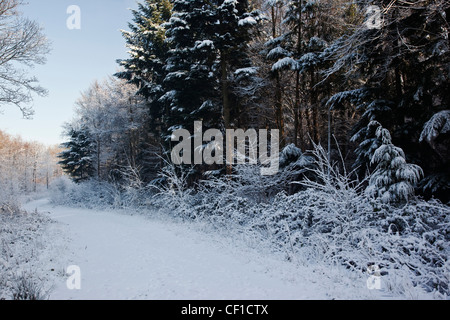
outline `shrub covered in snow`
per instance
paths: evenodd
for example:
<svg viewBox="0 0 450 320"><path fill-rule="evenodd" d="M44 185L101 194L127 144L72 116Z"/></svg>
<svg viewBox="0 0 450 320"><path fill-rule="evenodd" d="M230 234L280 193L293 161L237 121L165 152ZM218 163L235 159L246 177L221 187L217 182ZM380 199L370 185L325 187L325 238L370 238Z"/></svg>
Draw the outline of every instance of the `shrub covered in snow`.
<svg viewBox="0 0 450 320"><path fill-rule="evenodd" d="M149 190L144 186L137 186L130 184L125 184L121 185L102 181L92 180L86 181L81 184L77 184L71 181L66 177L61 177L51 185L50 199L54 204L88 208L116 208L120 209L129 208L138 208L143 206L147 203L148 193Z"/></svg>
<svg viewBox="0 0 450 320"><path fill-rule="evenodd" d="M293 146L288 146L280 153L280 174L273 176L261 176L258 165L243 164L233 167L233 175L221 176L219 172L207 172L204 180L194 188L188 186L192 168L181 168L167 163L156 183L152 186L138 188L133 192L141 192L139 206L148 206L172 217L205 222L220 232L247 239L253 243L269 244L273 249L284 252L286 259L293 261L302 261L343 266L356 272L365 274L370 266L379 267L383 286L397 296L420 297L424 294L446 299L450 294L450 207L434 200L424 201L416 198L408 193L408 202L391 203L382 197L372 197L365 190L368 181L355 181L353 172L346 172L344 164L330 164L326 151L320 146L315 146L315 150L308 155ZM89 200L96 205L120 206L116 199L126 199L127 190L90 182L86 184L69 188L64 195L85 206ZM379 148L374 154L379 154L382 161L391 161L387 166L379 166L374 175L367 177L369 182L384 173L412 182L400 172L407 164L401 161L395 169L391 162L396 159L383 157ZM380 132L381 148L389 146L389 141L383 138L384 132ZM402 156L400 151L391 146L398 156Z"/></svg>
<svg viewBox="0 0 450 320"><path fill-rule="evenodd" d="M51 288L47 279L45 272L49 270L42 270L42 258L41 253L46 245L43 238L51 221L48 217L38 213L28 213L20 211L10 211L0 210L0 300L4 299L25 300L37 300L46 299Z"/></svg>
<svg viewBox="0 0 450 320"><path fill-rule="evenodd" d="M404 206L388 204L381 199L369 197L364 191L365 183L352 180L352 172L347 172L328 162L326 151L318 145L309 160L314 159L314 165L308 165L309 176L304 174L301 181L280 180L276 183L300 184L304 189L291 195L281 188L276 195L267 196L267 191L274 187L258 174L259 170L246 165L236 168L236 176L210 179L204 182L195 194L192 190L180 188L161 194L165 208L170 208L170 212L186 217L207 221L219 229L241 234L251 239L270 240L274 248L284 251L288 260L299 258L310 261L342 265L357 272L366 273L369 266L379 266L385 288L398 295L417 297L426 292L442 298L449 297L450 265L449 257L450 251L450 208L436 201L426 202L412 197ZM296 152L290 152L294 158ZM299 153L296 160L301 158Z"/></svg>
<svg viewBox="0 0 450 320"><path fill-rule="evenodd" d="M50 197L52 202L56 204L63 205L84 207L91 208L103 207L111 205L114 203L114 197L111 189L112 185L105 182L99 182L95 180L90 180L86 181L81 184L77 184L73 182L66 177L62 177L52 184Z"/></svg>
<svg viewBox="0 0 450 320"><path fill-rule="evenodd" d="M19 189L17 185L12 183L8 183L8 180L0 179L0 213L5 212L13 212L19 210L19 201L17 195L20 194Z"/></svg>

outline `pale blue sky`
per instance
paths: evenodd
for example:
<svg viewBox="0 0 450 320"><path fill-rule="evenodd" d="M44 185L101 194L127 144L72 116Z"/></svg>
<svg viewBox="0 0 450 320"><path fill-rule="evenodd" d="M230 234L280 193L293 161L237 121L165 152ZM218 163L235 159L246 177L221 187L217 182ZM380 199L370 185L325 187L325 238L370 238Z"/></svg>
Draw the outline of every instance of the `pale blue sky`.
<svg viewBox="0 0 450 320"><path fill-rule="evenodd" d="M49 91L48 97L35 97L34 104L35 115L31 121L23 119L20 111L15 106L0 106L0 129L14 135L21 135L25 140L36 141L47 144L57 144L63 141L61 135L63 122L72 119L74 104L81 92L88 88L93 81L102 79L114 73L117 69L116 59L128 57L120 29L128 30L128 23L132 18L129 8L137 8L136 0L28 0L29 4L21 8L24 15L36 21L44 28L44 32L52 43L52 51L48 57L45 65L35 67L30 73L38 78L41 85ZM81 10L81 30L68 30L66 22L70 15L65 12L70 5L78 5Z"/></svg>

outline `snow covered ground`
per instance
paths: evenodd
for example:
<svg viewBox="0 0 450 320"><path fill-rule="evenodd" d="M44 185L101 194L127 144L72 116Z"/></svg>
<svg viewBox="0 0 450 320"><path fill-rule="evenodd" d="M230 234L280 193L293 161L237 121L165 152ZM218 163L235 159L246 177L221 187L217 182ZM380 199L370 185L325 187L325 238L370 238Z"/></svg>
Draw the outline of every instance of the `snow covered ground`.
<svg viewBox="0 0 450 320"><path fill-rule="evenodd" d="M384 290L369 290L366 283L368 275L348 271L342 268L332 268L321 265L284 261L283 256L251 248L242 241L225 237L199 227L195 224L181 223L114 211L109 212L53 206L46 198L23 205L25 210L45 212L58 223L52 224L48 240L52 251L44 254L48 259L43 268L53 271L49 280L55 282L54 289L50 294L50 299L163 299L196 300L211 299L215 300L226 299L240 300L285 299L395 299ZM81 288L70 290L65 283L69 276L63 271L70 265L79 266L81 273Z"/></svg>

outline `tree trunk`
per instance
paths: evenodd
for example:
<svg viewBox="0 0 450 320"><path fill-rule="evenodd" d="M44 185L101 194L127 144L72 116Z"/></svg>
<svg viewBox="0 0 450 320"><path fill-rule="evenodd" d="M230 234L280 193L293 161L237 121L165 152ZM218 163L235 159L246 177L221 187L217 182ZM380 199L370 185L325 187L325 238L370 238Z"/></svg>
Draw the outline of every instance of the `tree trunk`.
<svg viewBox="0 0 450 320"><path fill-rule="evenodd" d="M282 91L279 74L277 72L276 77L276 81L275 96L276 102L275 100L276 118L277 127L280 131L280 147L283 148L284 146L285 141L284 136L284 122L283 113L284 113L282 101Z"/></svg>
<svg viewBox="0 0 450 320"><path fill-rule="evenodd" d="M221 84L223 108L223 115L224 125L225 129L230 129L231 124L231 120L230 116L231 114L229 98L228 80L227 73L227 63L223 54L221 56Z"/></svg>
<svg viewBox="0 0 450 320"><path fill-rule="evenodd" d="M294 145L298 146L298 139L299 123L299 119L300 99L300 74L297 70L296 75L295 98L294 115Z"/></svg>
<svg viewBox="0 0 450 320"><path fill-rule="evenodd" d="M97 177L99 181L100 179L100 170L101 166L100 161L101 163L100 158L100 151L101 153L100 144L100 139L98 135L97 137Z"/></svg>
<svg viewBox="0 0 450 320"><path fill-rule="evenodd" d="M227 69L227 62L225 56L223 52L221 52L221 87L222 91L223 113L223 117L225 132L227 129L231 129L231 108L229 98L228 78ZM232 175L232 164L226 163L226 171L227 175ZM226 151L227 156L235 151L227 148ZM232 144L227 140L226 145L232 148ZM226 139L228 140L228 135L226 135Z"/></svg>
<svg viewBox="0 0 450 320"><path fill-rule="evenodd" d="M282 89L281 85L280 74L276 71L275 78L276 85L275 88L275 107L276 121L277 127L280 131L280 147L283 148L285 143L284 122L284 113L282 101ZM277 19L275 8L276 3L271 7L272 23L272 37L275 38L277 37L276 29Z"/></svg>
<svg viewBox="0 0 450 320"><path fill-rule="evenodd" d="M300 120L299 117L300 111L299 113L300 107L300 73L297 69L296 74L295 100L294 121L294 131L295 129L294 138L294 144L299 147L298 138L299 124ZM296 57L300 57L302 50L302 9L301 11L302 4L302 0L298 0L300 5L299 8L299 18L297 36L297 48Z"/></svg>
<svg viewBox="0 0 450 320"><path fill-rule="evenodd" d="M316 82L315 75L315 71L313 67L311 70L311 86L310 90L311 94L311 101L313 117L313 137L314 141L316 144L320 143L319 112L317 97L317 93L315 89L314 90L314 86Z"/></svg>

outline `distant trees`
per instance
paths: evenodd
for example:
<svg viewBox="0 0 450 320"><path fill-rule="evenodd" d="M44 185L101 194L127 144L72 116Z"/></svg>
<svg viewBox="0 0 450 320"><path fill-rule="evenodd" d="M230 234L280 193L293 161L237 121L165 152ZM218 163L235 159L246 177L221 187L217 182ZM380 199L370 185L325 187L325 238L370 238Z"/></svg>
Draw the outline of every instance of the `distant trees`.
<svg viewBox="0 0 450 320"><path fill-rule="evenodd" d="M20 109L24 117L29 117L34 113L29 104L32 100L32 94L42 95L46 95L46 90L39 85L37 79L29 75L28 69L37 64L43 64L45 61L45 57L49 50L49 44L40 27L37 23L21 16L18 10L23 1L20 0L0 0L0 104L10 104L14 105Z"/></svg>
<svg viewBox="0 0 450 320"><path fill-rule="evenodd" d="M15 137L0 131L0 202L9 195L18 194L22 194L35 191L39 188L48 188L50 182L62 175L62 170L57 164L58 160L56 156L61 150L56 146L47 146L34 142L28 142L24 141L19 137Z"/></svg>

